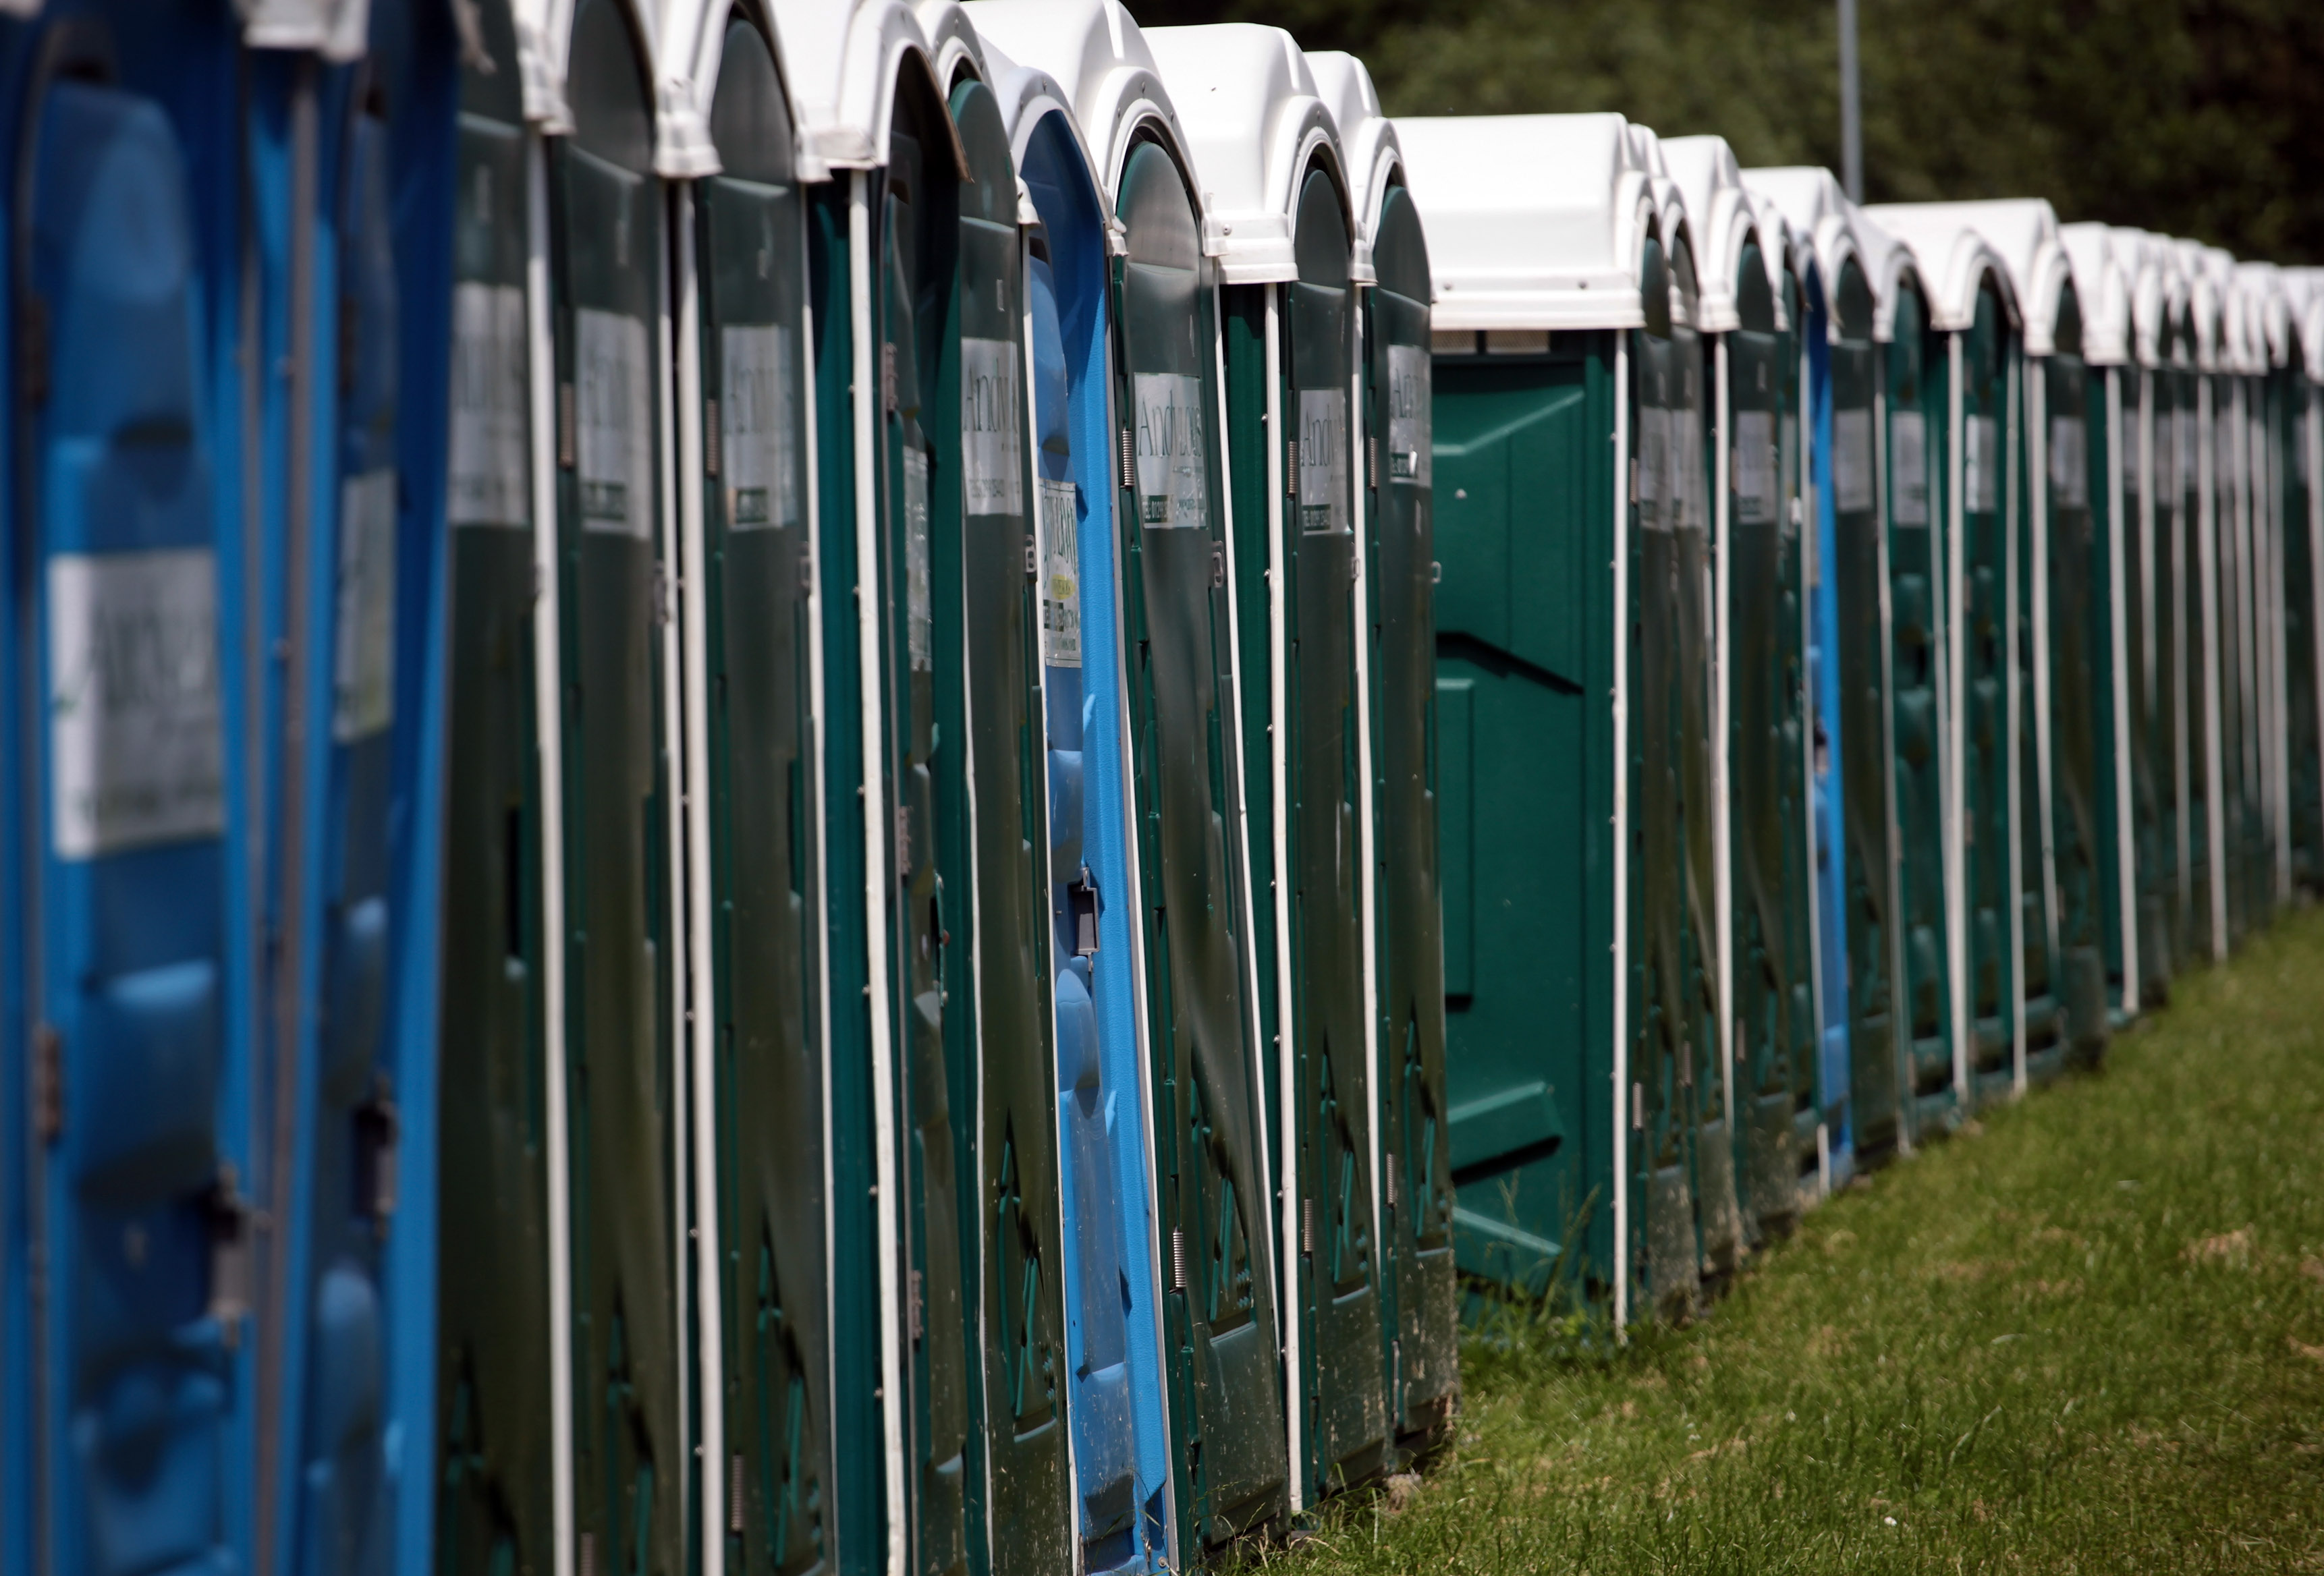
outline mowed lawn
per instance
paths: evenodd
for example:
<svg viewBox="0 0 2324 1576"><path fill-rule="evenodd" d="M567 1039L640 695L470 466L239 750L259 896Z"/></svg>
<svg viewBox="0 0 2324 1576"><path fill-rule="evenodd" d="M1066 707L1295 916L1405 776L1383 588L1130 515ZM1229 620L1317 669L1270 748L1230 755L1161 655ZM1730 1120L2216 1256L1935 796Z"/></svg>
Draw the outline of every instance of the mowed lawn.
<svg viewBox="0 0 2324 1576"><path fill-rule="evenodd" d="M2227 965L2180 980L2171 1008L2116 1039L2104 1070L2036 1093L1827 1203L1689 1329L1643 1332L1616 1351L1567 1323L1466 1343L1466 1410L1457 1445L1422 1474L1319 1513L1312 1535L1247 1557L1310 1576L1363 1571L1449 1572L2324 1571L2324 909L2287 914Z"/></svg>

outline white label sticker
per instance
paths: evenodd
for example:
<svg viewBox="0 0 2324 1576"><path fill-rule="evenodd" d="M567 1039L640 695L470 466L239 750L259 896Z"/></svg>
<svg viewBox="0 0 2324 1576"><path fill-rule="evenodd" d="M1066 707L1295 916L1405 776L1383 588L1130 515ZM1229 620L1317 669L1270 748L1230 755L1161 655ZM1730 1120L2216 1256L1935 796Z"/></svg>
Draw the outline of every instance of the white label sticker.
<svg viewBox="0 0 2324 1576"><path fill-rule="evenodd" d="M724 326L721 336L720 470L725 488L728 529L735 531L796 526L799 521L799 466L795 447L793 331L784 325Z"/></svg>
<svg viewBox="0 0 2324 1576"><path fill-rule="evenodd" d="M1707 526L1709 486L1704 465L1705 454L1698 408L1692 404L1667 411L1671 517L1674 529L1702 530ZM1693 381L1691 376L1684 381L1691 393Z"/></svg>
<svg viewBox="0 0 2324 1576"><path fill-rule="evenodd" d="M1078 490L1073 482L1043 479L1039 483L1044 661L1049 666L1077 668L1082 666L1078 556L1077 506Z"/></svg>
<svg viewBox="0 0 2324 1576"><path fill-rule="evenodd" d="M343 744L383 731L392 723L397 525L397 474L384 467L344 480L342 486L336 619L334 740Z"/></svg>
<svg viewBox="0 0 2324 1576"><path fill-rule="evenodd" d="M217 835L225 827L216 563L209 548L177 548L97 555L56 555L47 561L49 678L52 842L57 858L78 861L152 844Z"/></svg>
<svg viewBox="0 0 2324 1576"><path fill-rule="evenodd" d="M583 528L643 538L650 536L650 458L651 400L644 324L633 317L582 308L576 312L576 457Z"/></svg>
<svg viewBox="0 0 2324 1576"><path fill-rule="evenodd" d="M2049 424L2048 471L2050 486L2057 507L2061 510L2080 510L2089 506L2088 480L2087 425L2083 416L2053 416Z"/></svg>
<svg viewBox="0 0 2324 1576"><path fill-rule="evenodd" d="M1661 407L1641 406L1638 414L1636 492L1643 525L1661 525L1661 504L1667 490L1669 412Z"/></svg>
<svg viewBox="0 0 2324 1576"><path fill-rule="evenodd" d="M1891 519L1897 526L1925 527L1930 521L1926 450L1927 417L1919 410L1902 410L1892 415L1890 435Z"/></svg>
<svg viewBox="0 0 2324 1576"><path fill-rule="evenodd" d="M1767 523L1775 520L1777 462L1773 413L1763 411L1741 411L1734 416L1735 438L1730 465L1737 521L1742 523Z"/></svg>
<svg viewBox="0 0 2324 1576"><path fill-rule="evenodd" d="M2000 462L1997 420L1992 416L1971 415L1967 418L1964 485L1965 507L1969 512L1990 513L1999 508L1999 478Z"/></svg>
<svg viewBox="0 0 2324 1576"><path fill-rule="evenodd" d="M1133 378L1135 483L1139 521L1149 529L1207 529L1206 480L1202 392L1199 379L1188 374L1139 373Z"/></svg>
<svg viewBox="0 0 2324 1576"><path fill-rule="evenodd" d="M1388 480L1427 487L1432 485L1431 433L1432 355L1426 348L1393 343L1388 346Z"/></svg>
<svg viewBox="0 0 2324 1576"><path fill-rule="evenodd" d="M1024 391L1019 376L1019 346L1011 341L964 337L962 342L962 410L964 508L967 515L1021 515L1024 511L1021 473L1023 465Z"/></svg>
<svg viewBox="0 0 2324 1576"><path fill-rule="evenodd" d="M1790 502L1798 496L1800 483L1798 473L1798 419L1793 412L1785 411L1780 419L1777 493L1779 503ZM1787 530L1801 524L1796 509L1783 511L1783 522Z"/></svg>
<svg viewBox="0 0 2324 1576"><path fill-rule="evenodd" d="M449 525L529 528L530 520L525 299L521 287L464 281L456 285L453 298L447 516Z"/></svg>
<svg viewBox="0 0 2324 1576"><path fill-rule="evenodd" d="M1838 411L1833 417L1834 449L1832 460L1834 503L1840 512L1859 512L1871 510L1875 503L1873 475L1871 412L1867 409Z"/></svg>
<svg viewBox="0 0 2324 1576"><path fill-rule="evenodd" d="M907 637L910 666L917 670L932 670L932 603L930 558L929 461L925 450L908 446L902 454L904 524L907 588Z"/></svg>
<svg viewBox="0 0 2324 1576"><path fill-rule="evenodd" d="M1297 506L1301 530L1309 534L1349 532L1347 393L1344 390L1299 390Z"/></svg>

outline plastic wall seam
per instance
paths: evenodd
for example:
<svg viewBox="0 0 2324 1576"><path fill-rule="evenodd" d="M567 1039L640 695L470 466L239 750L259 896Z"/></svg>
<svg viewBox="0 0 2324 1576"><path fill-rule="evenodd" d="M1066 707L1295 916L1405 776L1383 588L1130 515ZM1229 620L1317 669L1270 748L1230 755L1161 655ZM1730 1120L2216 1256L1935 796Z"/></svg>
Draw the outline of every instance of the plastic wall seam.
<svg viewBox="0 0 2324 1576"><path fill-rule="evenodd" d="M1629 357L1626 334L1614 334L1611 557L1612 577L1611 638L1612 806L1611 922L1612 1124L1614 1246L1614 1323L1618 1341L1626 1341L1630 1312L1630 1189L1628 1142L1630 1111L1627 1024L1628 808L1626 659L1628 617L1628 415Z"/></svg>

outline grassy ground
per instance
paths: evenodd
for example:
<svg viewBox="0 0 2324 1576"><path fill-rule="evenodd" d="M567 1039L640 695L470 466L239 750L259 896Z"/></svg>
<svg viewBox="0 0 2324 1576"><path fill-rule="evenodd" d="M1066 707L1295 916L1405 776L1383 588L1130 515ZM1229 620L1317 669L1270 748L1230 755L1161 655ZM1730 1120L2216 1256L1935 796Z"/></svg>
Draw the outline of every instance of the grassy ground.
<svg viewBox="0 0 2324 1576"><path fill-rule="evenodd" d="M1424 1475L1326 1511L1303 1547L1253 1556L1309 1576L1350 1572L2195 1571L2324 1571L2324 909L2285 917L2227 967L2180 981L2173 1007L2115 1042L2106 1071L2038 1094L1828 1203L1691 1329L1645 1332L1618 1352L1556 1325L1466 1348L1467 1407L1458 1445Z"/></svg>

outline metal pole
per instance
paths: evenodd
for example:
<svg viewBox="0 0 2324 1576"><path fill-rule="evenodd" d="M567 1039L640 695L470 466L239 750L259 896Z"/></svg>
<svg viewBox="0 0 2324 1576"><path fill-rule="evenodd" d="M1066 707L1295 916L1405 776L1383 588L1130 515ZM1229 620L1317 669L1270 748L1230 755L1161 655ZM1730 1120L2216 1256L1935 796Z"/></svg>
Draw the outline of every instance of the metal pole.
<svg viewBox="0 0 2324 1576"><path fill-rule="evenodd" d="M1863 199L1863 170L1860 91L1856 0L1837 0L1838 14L1843 183L1849 200L1860 203Z"/></svg>

